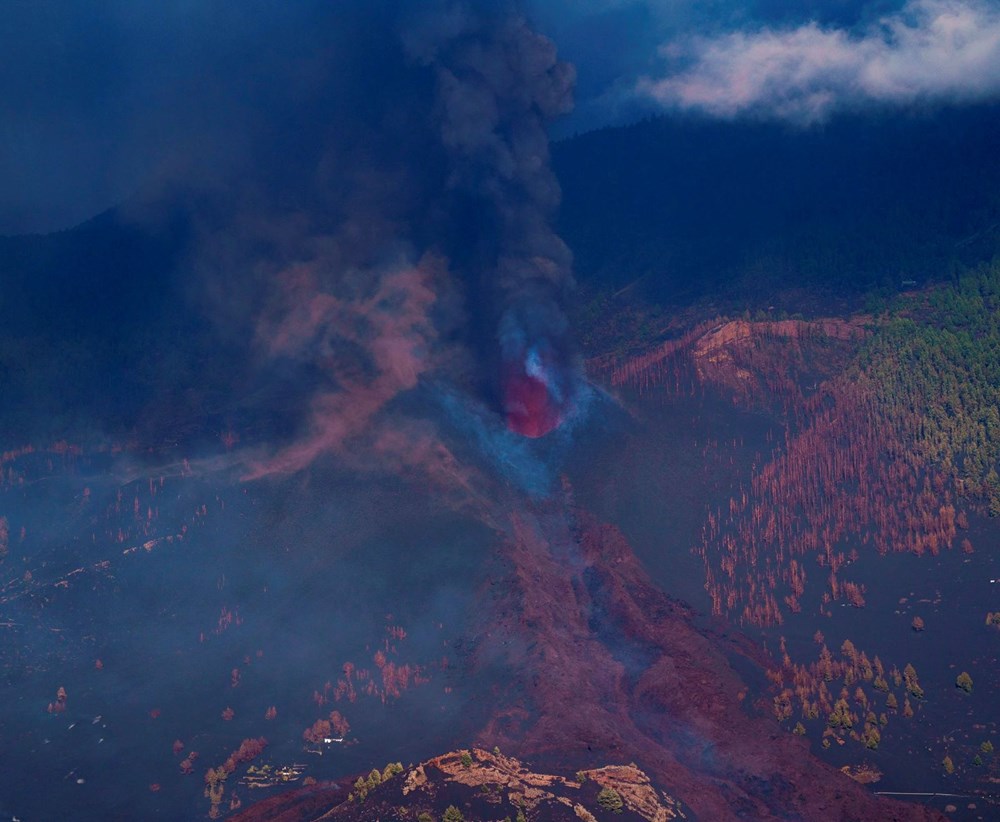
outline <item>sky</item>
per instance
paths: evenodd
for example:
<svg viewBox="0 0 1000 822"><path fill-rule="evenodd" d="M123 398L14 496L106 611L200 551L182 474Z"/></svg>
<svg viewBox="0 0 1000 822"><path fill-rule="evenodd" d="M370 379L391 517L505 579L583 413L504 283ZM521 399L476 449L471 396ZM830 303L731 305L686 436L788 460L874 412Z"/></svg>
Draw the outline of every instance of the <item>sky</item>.
<svg viewBox="0 0 1000 822"><path fill-rule="evenodd" d="M453 18L460 3L278 2L274 1L156 3L151 0L13 0L0 21L0 234L49 231L70 227L123 200L155 177L178 173L213 173L220 165L240 163L257 134L282 126L289 100L303 94L343 119L352 113L337 101L381 96L382 67L404 51L410 8L431 8L442 22ZM791 4L774 0L524 0L517 8L533 26L556 42L560 57L576 67L575 108L549 127L555 138L653 115L783 119L799 127L815 127L847 111L875 107L891 113L907 107L971 103L1000 97L1000 5L992 0L812 0ZM357 38L359 8L394 7L392 25L375 28L379 36Z"/></svg>

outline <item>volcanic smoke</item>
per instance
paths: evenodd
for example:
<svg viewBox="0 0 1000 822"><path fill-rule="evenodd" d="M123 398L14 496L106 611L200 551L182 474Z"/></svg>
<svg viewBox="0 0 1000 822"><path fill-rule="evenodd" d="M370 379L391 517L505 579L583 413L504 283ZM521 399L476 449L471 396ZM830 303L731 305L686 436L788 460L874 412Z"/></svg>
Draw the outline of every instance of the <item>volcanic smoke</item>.
<svg viewBox="0 0 1000 822"><path fill-rule="evenodd" d="M450 159L449 188L461 192L482 216L479 245L491 250L476 262L493 302L498 358L499 403L509 429L535 439L552 431L566 418L581 380L562 306L573 286L570 252L549 223L560 199L560 187L550 167L547 123L572 109L573 67L558 59L553 42L530 28L523 18L468 8L458 18L435 16L421 36L410 34L410 54L436 71L438 126Z"/></svg>

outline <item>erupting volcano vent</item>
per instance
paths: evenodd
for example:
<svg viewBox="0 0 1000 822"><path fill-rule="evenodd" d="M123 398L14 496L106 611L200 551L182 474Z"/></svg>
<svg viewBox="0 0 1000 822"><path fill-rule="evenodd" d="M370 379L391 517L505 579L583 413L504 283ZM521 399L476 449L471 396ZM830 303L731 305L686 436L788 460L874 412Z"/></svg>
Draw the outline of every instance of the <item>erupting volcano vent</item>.
<svg viewBox="0 0 1000 822"><path fill-rule="evenodd" d="M464 27L432 25L423 36L411 38L412 56L436 70L439 135L449 155L448 188L461 192L461 213L455 220L464 225L470 212L476 215L470 234L476 249L470 269L485 282L481 292L492 305L487 322L498 321L499 367L495 367L492 350L485 356L499 380L500 409L510 430L535 439L549 433L565 418L581 377L564 308L573 287L571 252L550 225L560 198L560 188L549 164L548 123L571 110L575 71L557 57L555 45L518 16L483 11L463 17Z"/></svg>
<svg viewBox="0 0 1000 822"><path fill-rule="evenodd" d="M545 349L536 346L527 350L521 358L504 363L502 378L502 401L507 424L510 429L522 435L533 438L544 436L558 426L563 417L565 397L555 373L556 365L552 362Z"/></svg>
<svg viewBox="0 0 1000 822"><path fill-rule="evenodd" d="M566 316L544 287L529 288L523 300L508 310L501 319L498 330L500 354L500 402L508 428L524 437L538 438L544 436L560 425L574 407L581 379L578 364L568 332L568 322Z"/></svg>

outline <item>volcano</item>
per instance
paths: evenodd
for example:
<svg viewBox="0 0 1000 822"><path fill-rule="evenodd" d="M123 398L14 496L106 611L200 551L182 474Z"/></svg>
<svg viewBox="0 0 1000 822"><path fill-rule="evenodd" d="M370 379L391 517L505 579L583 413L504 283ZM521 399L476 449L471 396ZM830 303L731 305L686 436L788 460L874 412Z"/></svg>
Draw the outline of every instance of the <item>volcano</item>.
<svg viewBox="0 0 1000 822"><path fill-rule="evenodd" d="M549 146L549 130L572 109L575 71L533 21L539 3L255 3L253 13L183 9L178 19L94 15L38 14L34 40L16 12L0 36L29 85L5 96L0 168L18 171L0 194L0 732L5 744L0 819L284 820L693 822L1000 819L1000 605L997 594L1000 494L1000 104L902 118L865 105L804 130L754 119L670 116L582 133ZM915 43L937 7L984 10L985 2L908 2L889 39L815 22L806 34L884 57ZM116 180L100 214L80 226L34 216L39 199L15 185L28 177L77 209L88 175ZM633 2L601 16L566 40L625 43L625 17L659 39ZM652 65L634 50L611 64L589 44L603 71ZM785 36L761 19L758 34L729 36L727 47ZM620 77L612 88L632 96L614 117L632 118L636 78ZM669 45L666 64L685 74L689 56ZM2 236L39 220L56 233ZM807 100L828 88L806 71ZM69 36L98 38L82 51Z"/></svg>

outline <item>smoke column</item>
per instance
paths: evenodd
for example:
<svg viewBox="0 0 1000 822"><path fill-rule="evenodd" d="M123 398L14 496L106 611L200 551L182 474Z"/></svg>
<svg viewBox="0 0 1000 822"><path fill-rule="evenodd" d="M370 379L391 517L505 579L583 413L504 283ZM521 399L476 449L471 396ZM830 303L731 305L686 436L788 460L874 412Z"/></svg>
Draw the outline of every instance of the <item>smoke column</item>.
<svg viewBox="0 0 1000 822"><path fill-rule="evenodd" d="M491 426L496 418L470 412L483 391L516 436L540 437L559 427L580 403L584 386L563 308L573 288L570 252L549 224L561 194L550 164L547 124L572 108L573 68L557 59L555 46L519 16L493 2L384 2L327 4L312 34L295 25L258 72L264 86L234 94L247 121L245 156L229 171L198 178L196 252L192 253L192 295L211 294L212 318L248 385L286 385L290 399L260 412L262 430L277 431L266 459L255 456L249 476L298 472L327 454L341 461L417 471L423 458L427 475L452 476L456 471L442 449L435 394L453 385L470 418ZM255 360L244 366L246 340Z"/></svg>
<svg viewBox="0 0 1000 822"><path fill-rule="evenodd" d="M540 437L552 431L572 411L581 376L562 306L573 286L570 251L548 224L561 192L550 166L546 123L572 109L573 66L558 60L553 42L530 29L522 17L455 7L421 18L403 37L410 55L435 70L437 87L437 114L442 141L450 156L449 189L467 197L471 207L483 211L480 229L490 234L488 251L480 261L484 295L493 309L484 320L494 326L497 355L490 360L499 399L508 427L523 436Z"/></svg>

